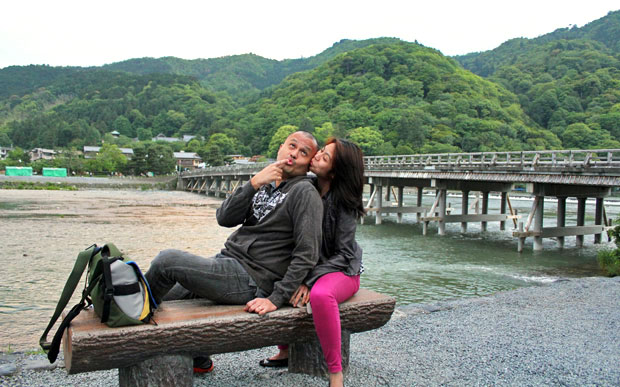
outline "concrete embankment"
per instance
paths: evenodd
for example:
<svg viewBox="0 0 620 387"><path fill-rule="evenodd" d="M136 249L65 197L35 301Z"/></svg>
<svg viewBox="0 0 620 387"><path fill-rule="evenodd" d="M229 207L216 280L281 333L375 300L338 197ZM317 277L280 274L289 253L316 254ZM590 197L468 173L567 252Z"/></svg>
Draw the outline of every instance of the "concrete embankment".
<svg viewBox="0 0 620 387"><path fill-rule="evenodd" d="M0 175L0 188L19 188L23 189L34 188L40 188L52 186L67 187L74 187L78 189L163 189L165 190L176 189L177 176L139 177L57 177L35 176L6 176Z"/></svg>
<svg viewBox="0 0 620 387"><path fill-rule="evenodd" d="M593 277L558 281L547 285L528 287L484 297L443 302L436 304L416 304L397 308L390 322L381 329L352 336L350 370L344 381L350 386L428 386L447 385L454 386L487 385L512 386L563 385L576 386L587 385L616 386L620 384L620 278ZM275 353L275 347L214 356L216 367L213 373L195 378L194 386L323 386L326 382L320 378L294 374L279 370L262 369L257 365L260 359ZM10 376L0 376L0 385L57 386L66 385L109 386L118 385L118 375L116 370L67 376L63 368L36 370L44 364L42 355L6 354L0 357L0 369L13 370Z"/></svg>

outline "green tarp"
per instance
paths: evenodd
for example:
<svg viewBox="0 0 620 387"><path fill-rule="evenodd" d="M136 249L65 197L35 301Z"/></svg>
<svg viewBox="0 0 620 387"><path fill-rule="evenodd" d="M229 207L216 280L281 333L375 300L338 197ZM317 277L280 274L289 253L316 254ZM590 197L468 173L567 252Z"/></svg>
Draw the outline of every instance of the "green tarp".
<svg viewBox="0 0 620 387"><path fill-rule="evenodd" d="M32 176L33 172L31 167L15 167L7 166L5 169L5 175L8 176Z"/></svg>
<svg viewBox="0 0 620 387"><path fill-rule="evenodd" d="M67 172L66 168L43 168L42 171L42 176L59 177L65 177L67 176Z"/></svg>

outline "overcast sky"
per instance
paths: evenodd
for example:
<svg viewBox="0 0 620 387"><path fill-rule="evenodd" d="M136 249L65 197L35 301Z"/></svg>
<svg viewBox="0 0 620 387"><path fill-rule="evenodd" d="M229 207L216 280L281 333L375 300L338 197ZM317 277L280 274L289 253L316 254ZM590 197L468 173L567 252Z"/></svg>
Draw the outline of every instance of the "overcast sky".
<svg viewBox="0 0 620 387"><path fill-rule="evenodd" d="M173 56L186 59L207 58L250 53L273 59L298 58L316 55L341 39L363 39L381 37L396 37L406 41L414 41L439 50L448 56L492 49L509 39L519 37L532 38L572 24L580 26L604 16L610 11L620 9L618 0L569 1L565 0L523 0L517 1L495 0L453 0L399 1L393 0L358 1L321 0L305 1L236 0L168 1L116 0L97 1L85 0L5 0L0 7L0 69L12 65L47 64L54 66L97 66L133 58Z"/></svg>

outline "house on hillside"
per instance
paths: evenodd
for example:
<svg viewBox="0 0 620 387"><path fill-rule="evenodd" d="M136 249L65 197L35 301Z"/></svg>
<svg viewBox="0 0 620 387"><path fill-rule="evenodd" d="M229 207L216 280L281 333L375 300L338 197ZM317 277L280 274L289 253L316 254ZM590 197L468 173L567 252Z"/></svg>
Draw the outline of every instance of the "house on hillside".
<svg viewBox="0 0 620 387"><path fill-rule="evenodd" d="M184 134L182 138L173 137L169 137L165 136L162 132L156 136L152 138L152 141L156 141L175 142L187 142L198 137L195 135L185 135Z"/></svg>
<svg viewBox="0 0 620 387"><path fill-rule="evenodd" d="M177 169L181 171L188 169L194 169L198 168L200 163L202 163L202 159L197 153L193 152L186 152L180 151L182 152L173 152L176 161Z"/></svg>
<svg viewBox="0 0 620 387"><path fill-rule="evenodd" d="M40 160L38 159L50 160L54 159L55 155L56 155L56 151L50 149L40 148L34 148L29 152L30 156L30 160L33 161Z"/></svg>
<svg viewBox="0 0 620 387"><path fill-rule="evenodd" d="M4 159L9 155L7 154L13 150L13 148L9 147L0 147L0 159Z"/></svg>
<svg viewBox="0 0 620 387"><path fill-rule="evenodd" d="M99 152L101 148L102 147L96 146L84 146L83 150L84 158L87 159L95 158ZM119 148L119 149L125 157L129 160L131 160L134 154L133 149L129 148Z"/></svg>

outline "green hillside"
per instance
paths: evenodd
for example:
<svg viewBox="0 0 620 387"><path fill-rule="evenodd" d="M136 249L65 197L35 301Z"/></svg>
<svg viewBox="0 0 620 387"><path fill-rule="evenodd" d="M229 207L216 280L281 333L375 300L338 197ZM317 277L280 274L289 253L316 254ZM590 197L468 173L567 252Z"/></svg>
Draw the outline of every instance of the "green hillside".
<svg viewBox="0 0 620 387"><path fill-rule="evenodd" d="M125 61L103 66L104 69L142 75L158 73L193 76L205 87L214 91L225 91L235 98L243 97L254 94L270 86L278 84L287 76L293 73L314 68L344 52L378 43L387 43L401 41L394 38L378 38L359 41L343 40L335 44L318 55L308 58L290 59L279 61L268 59L252 54L237 55L218 58L207 59L185 60L173 57L132 59Z"/></svg>
<svg viewBox="0 0 620 387"><path fill-rule="evenodd" d="M618 42L620 38L620 10L580 28L562 29L535 39L514 39L489 52L471 54L456 58L464 67L475 73L501 84L519 96L520 103L526 113L539 125L557 135L562 141L562 146L566 148L619 147L620 129L620 47Z"/></svg>
<svg viewBox="0 0 620 387"><path fill-rule="evenodd" d="M23 148L42 147L50 148L71 146L79 148L84 145L97 145L106 133L116 130L128 139L136 137L147 138L162 133L166 135L196 133L207 135L208 130L226 129L217 123L228 112L234 110L234 105L226 95L219 96L203 88L191 77L160 74L136 75L98 70L79 72L51 83L47 88L27 95L6 100L0 106L0 118L4 117L4 125L0 126L0 143L9 135L11 143Z"/></svg>
<svg viewBox="0 0 620 387"><path fill-rule="evenodd" d="M560 143L555 136L537 129L520 108L517 97L499 85L485 80L464 70L453 60L445 57L438 51L415 44L402 42L391 44L379 44L345 53L313 70L294 74L288 77L279 85L265 92L259 101L239 110L238 120L242 133L255 134L251 148L264 149L277 128L288 123L307 129L320 127L328 121L336 134L345 135L353 128L368 127L376 138L375 149L368 149L366 153L377 154L394 151L397 147L410 152L515 150L560 147Z"/></svg>

